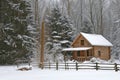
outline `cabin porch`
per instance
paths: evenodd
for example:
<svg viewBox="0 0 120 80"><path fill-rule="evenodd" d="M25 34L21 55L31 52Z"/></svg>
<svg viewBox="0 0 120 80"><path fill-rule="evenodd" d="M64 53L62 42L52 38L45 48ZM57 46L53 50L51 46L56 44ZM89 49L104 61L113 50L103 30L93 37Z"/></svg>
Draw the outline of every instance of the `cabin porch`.
<svg viewBox="0 0 120 80"><path fill-rule="evenodd" d="M69 53L67 52L71 51L72 53L71 57L69 58L72 60L76 60L82 62L86 60L86 61L91 59L93 56L93 54L92 47L82 47L78 48L69 48L63 49L64 53L64 58L65 62L68 58L67 54L68 56Z"/></svg>
<svg viewBox="0 0 120 80"><path fill-rule="evenodd" d="M72 54L73 59L74 59L81 62L90 60L93 56L92 49L88 50L80 51L74 51Z"/></svg>

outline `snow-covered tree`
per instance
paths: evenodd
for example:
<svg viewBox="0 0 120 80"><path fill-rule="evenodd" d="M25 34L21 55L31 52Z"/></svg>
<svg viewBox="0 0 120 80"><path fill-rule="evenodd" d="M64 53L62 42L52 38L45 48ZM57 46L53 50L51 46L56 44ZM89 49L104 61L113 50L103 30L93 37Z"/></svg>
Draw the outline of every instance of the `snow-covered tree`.
<svg viewBox="0 0 120 80"><path fill-rule="evenodd" d="M30 26L28 25L33 25L32 18L30 15L31 13L30 4L24 0L2 0L0 4L1 5L0 10L1 8L0 13L0 22L2 25L0 27L0 33L2 33L2 39L0 39L0 64L14 64L16 60L21 59L29 59L29 58L32 53L32 48L34 45L33 46L34 40L35 39L33 39L31 34L32 34L29 29L30 29Z"/></svg>
<svg viewBox="0 0 120 80"><path fill-rule="evenodd" d="M62 15L59 7L57 7L59 6L55 7L51 10L50 15L49 13L46 17L46 21L45 19L46 23L46 27L47 31L46 30L48 37L46 41L46 45L45 48L47 48L47 52L46 50L45 55L48 55L52 57L53 61L63 61L63 57L61 49L65 47L70 47L70 44L73 37L73 26L69 18ZM48 60L48 57L46 56L46 60Z"/></svg>

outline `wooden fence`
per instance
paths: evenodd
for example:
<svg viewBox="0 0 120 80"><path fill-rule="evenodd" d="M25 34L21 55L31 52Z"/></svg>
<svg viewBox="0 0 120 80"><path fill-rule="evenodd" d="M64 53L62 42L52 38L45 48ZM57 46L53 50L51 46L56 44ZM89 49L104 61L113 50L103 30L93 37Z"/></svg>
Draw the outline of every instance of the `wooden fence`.
<svg viewBox="0 0 120 80"><path fill-rule="evenodd" d="M117 72L118 71L120 71L120 64L115 64L117 63L113 64L99 63L81 63L83 64L79 63L61 63L55 62L57 63L44 63L44 67L41 69L57 69L55 70L63 69L68 70L72 69L77 70L84 69L97 70L113 70Z"/></svg>

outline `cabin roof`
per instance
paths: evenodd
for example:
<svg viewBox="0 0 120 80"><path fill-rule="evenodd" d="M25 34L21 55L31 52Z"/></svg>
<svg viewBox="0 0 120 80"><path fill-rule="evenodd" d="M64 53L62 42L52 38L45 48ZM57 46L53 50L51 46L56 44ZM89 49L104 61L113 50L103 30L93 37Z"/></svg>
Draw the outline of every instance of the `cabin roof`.
<svg viewBox="0 0 120 80"><path fill-rule="evenodd" d="M90 34L81 32L79 36L78 37L81 35L86 39L87 39L90 44L94 46L113 46L111 42L110 42L101 35L97 34ZM72 44L74 44L76 40L77 39L76 37L75 41L74 40Z"/></svg>
<svg viewBox="0 0 120 80"><path fill-rule="evenodd" d="M83 51L91 49L93 47L78 47L76 48L65 48L61 50L63 51Z"/></svg>

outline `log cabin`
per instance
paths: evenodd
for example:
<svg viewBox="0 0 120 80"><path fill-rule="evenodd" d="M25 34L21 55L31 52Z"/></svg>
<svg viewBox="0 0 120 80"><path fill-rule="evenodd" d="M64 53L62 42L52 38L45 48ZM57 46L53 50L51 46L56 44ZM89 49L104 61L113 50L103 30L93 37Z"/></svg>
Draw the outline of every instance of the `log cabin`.
<svg viewBox="0 0 120 80"><path fill-rule="evenodd" d="M97 34L90 34L81 32L74 40L71 45L73 47L69 48L62 49L64 50L62 51L66 52L65 55L68 51L71 51L72 52L72 56L71 58L75 60L83 62L83 61L88 60L89 60L93 57L99 58L103 60L109 60L111 56L110 57L111 47L113 46L111 42L110 42L101 35Z"/></svg>

